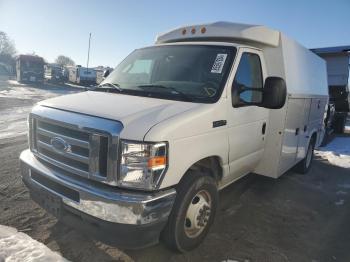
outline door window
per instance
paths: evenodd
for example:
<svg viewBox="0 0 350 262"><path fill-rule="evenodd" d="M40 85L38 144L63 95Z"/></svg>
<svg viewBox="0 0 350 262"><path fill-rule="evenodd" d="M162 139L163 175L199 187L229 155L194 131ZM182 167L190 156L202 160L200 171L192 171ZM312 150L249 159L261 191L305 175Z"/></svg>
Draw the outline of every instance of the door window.
<svg viewBox="0 0 350 262"><path fill-rule="evenodd" d="M244 102L253 103L262 103L262 95L263 81L261 65L260 59L257 54L249 53L243 53L235 76L233 84L234 89L238 90L238 92L232 92L239 97L239 102L240 100L244 106Z"/></svg>

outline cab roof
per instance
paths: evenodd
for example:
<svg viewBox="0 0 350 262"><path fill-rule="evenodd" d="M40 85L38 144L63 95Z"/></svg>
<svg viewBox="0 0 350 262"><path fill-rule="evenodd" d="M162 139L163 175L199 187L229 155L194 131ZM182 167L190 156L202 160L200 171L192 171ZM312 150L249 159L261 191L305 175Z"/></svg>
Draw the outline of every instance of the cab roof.
<svg viewBox="0 0 350 262"><path fill-rule="evenodd" d="M231 42L235 40L244 41L250 41L262 44L276 47L279 45L280 33L279 31L263 26L226 22L216 22L204 24L192 25L180 27L159 35L156 38L156 44L177 42L198 41L222 41Z"/></svg>

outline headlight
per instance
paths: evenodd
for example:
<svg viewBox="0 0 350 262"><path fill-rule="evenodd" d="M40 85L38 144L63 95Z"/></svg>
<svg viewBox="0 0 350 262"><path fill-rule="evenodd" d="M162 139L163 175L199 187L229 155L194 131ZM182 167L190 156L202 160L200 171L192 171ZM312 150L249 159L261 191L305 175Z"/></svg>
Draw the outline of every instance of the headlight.
<svg viewBox="0 0 350 262"><path fill-rule="evenodd" d="M132 188L136 188L148 190L154 189L158 186L163 174L164 174L167 167L167 145L165 142L157 143L141 143L130 141L121 141L121 164L119 182L120 186Z"/></svg>

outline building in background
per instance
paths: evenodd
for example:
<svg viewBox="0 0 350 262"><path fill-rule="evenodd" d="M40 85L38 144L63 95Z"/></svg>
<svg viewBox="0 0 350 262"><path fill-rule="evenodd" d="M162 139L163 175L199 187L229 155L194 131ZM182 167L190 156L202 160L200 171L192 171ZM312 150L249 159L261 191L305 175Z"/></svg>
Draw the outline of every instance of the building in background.
<svg viewBox="0 0 350 262"><path fill-rule="evenodd" d="M345 128L346 121L347 115L350 110L350 104L349 81L349 68L350 46L340 46L336 47L328 47L324 48L310 49L321 57L326 60L327 66L328 81L329 89L330 103L335 105L335 113L333 123L332 125L337 133L343 133Z"/></svg>

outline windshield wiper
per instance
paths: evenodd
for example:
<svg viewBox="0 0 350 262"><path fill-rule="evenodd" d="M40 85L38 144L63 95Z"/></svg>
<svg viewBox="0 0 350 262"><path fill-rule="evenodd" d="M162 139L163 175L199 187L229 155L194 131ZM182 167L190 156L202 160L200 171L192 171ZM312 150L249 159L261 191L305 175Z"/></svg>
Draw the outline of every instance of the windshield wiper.
<svg viewBox="0 0 350 262"><path fill-rule="evenodd" d="M184 93L180 91L175 88L170 86L166 86L155 84L143 84L145 85L140 85L136 87L144 89L151 88L157 88L166 90L171 91L173 91L170 93L174 93L181 96L184 100L190 102L194 100L191 97Z"/></svg>
<svg viewBox="0 0 350 262"><path fill-rule="evenodd" d="M106 89L109 90L117 90L118 92L122 92L123 90L124 89L120 88L120 85L119 84L106 82L106 83L101 84L95 87L97 88L93 89L97 91L100 90L102 91ZM105 87L110 87L108 88Z"/></svg>

